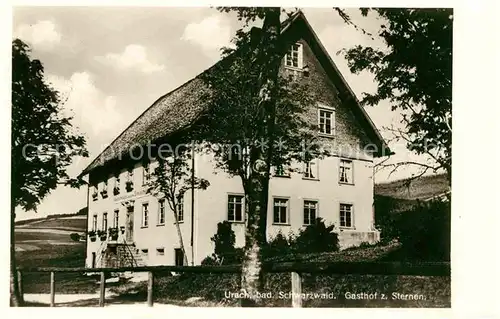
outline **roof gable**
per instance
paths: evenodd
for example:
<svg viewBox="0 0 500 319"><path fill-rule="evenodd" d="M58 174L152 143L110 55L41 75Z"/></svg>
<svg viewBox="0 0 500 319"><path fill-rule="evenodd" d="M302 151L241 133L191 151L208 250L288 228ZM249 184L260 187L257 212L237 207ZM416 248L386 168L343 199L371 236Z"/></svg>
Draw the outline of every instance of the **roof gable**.
<svg viewBox="0 0 500 319"><path fill-rule="evenodd" d="M200 77L203 73L210 70L213 66L193 79L183 84L176 89L159 98L134 121L102 152L82 171L81 176L115 159L120 158L136 145L144 145L188 127L195 122L205 109L205 105L201 98L207 89ZM343 103L351 103L353 111L366 130L371 140L379 146L379 150L385 150L379 155L389 155L389 149L382 137L350 88L303 14L300 11L282 24L282 34L285 38L289 34L293 33L295 28L305 28L306 33L309 37L309 44L334 84L339 90L342 97Z"/></svg>

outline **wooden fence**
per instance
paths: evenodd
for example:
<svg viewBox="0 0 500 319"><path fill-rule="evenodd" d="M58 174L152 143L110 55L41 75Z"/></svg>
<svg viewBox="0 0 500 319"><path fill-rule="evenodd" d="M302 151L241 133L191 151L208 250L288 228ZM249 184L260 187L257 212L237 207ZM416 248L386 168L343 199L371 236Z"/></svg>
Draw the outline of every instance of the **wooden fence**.
<svg viewBox="0 0 500 319"><path fill-rule="evenodd" d="M292 307L302 307L302 299L300 295L302 291L302 273L340 275L354 274L365 275L402 275L425 276L450 276L450 263L428 263L376 262L345 262L311 263L287 262L288 263L263 264L263 271L269 273L291 273L292 301ZM100 273L100 291L99 306L103 307L105 303L105 284L106 274L120 272L148 272L147 293L147 306L153 306L154 280L154 274L167 272L212 274L233 273L241 273L241 265L222 265L220 266L152 266L109 268L66 268L50 267L18 268L19 288L22 297L23 294L23 272L50 272L50 306L55 306L55 273Z"/></svg>

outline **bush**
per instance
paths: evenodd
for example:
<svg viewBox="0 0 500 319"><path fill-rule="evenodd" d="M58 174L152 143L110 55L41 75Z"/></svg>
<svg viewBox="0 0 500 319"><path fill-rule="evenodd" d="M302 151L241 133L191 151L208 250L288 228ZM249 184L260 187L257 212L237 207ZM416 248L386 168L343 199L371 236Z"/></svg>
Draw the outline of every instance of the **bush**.
<svg viewBox="0 0 500 319"><path fill-rule="evenodd" d="M270 256L278 256L289 255L292 250L291 242L293 242L293 238L288 238L283 235L280 230L277 235L273 238L268 241L263 250L263 255L267 257Z"/></svg>
<svg viewBox="0 0 500 319"><path fill-rule="evenodd" d="M398 204L402 201L388 196L375 195L374 199L375 215L375 227L380 230L381 242L386 243L398 237L399 233L398 231L397 218L400 213Z"/></svg>
<svg viewBox="0 0 500 319"><path fill-rule="evenodd" d="M70 237L73 241L80 241L80 234L76 233L72 233L71 232Z"/></svg>
<svg viewBox="0 0 500 319"><path fill-rule="evenodd" d="M437 200L435 201L420 203L412 209L401 214L397 223L399 231L399 240L402 244L402 248L404 252L404 257L409 259L439 261L450 261L451 210L450 203Z"/></svg>
<svg viewBox="0 0 500 319"><path fill-rule="evenodd" d="M314 223L301 230L298 236L293 241L292 246L294 251L298 253L328 252L334 252L339 250L339 245L338 234L333 231L335 225L326 226L324 222L321 218L317 218Z"/></svg>
<svg viewBox="0 0 500 319"><path fill-rule="evenodd" d="M269 240L263 252L266 257L292 257L297 254L307 253L328 252L334 252L339 250L339 243L337 233L333 232L334 225L326 226L324 222L321 218L317 218L313 224L309 225L300 231L300 232L296 237L292 232L288 237L282 234L281 231L273 238Z"/></svg>
<svg viewBox="0 0 500 319"><path fill-rule="evenodd" d="M243 255L243 250L235 247L235 235L233 229L232 231L231 223L227 221L224 221L217 224L217 232L211 239L215 246L214 252L211 256L207 256L201 263L203 265L213 265L230 264L237 263L241 262Z"/></svg>

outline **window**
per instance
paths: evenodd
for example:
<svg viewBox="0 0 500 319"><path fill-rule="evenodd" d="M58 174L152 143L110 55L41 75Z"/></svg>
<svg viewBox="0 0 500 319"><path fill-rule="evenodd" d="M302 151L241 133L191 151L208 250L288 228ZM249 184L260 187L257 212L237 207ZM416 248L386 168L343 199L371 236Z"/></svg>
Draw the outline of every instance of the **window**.
<svg viewBox="0 0 500 319"><path fill-rule="evenodd" d="M120 176L118 173L115 177L114 188L114 193L115 195L119 194L120 190Z"/></svg>
<svg viewBox="0 0 500 319"><path fill-rule="evenodd" d="M241 195L228 195L228 221L233 222L243 222L243 196Z"/></svg>
<svg viewBox="0 0 500 319"><path fill-rule="evenodd" d="M340 227L353 227L353 215L352 217L353 211L353 205L349 204L340 204Z"/></svg>
<svg viewBox="0 0 500 319"><path fill-rule="evenodd" d="M177 218L178 222L183 222L184 220L184 200L183 196L179 198L178 205L177 210L178 208L178 213Z"/></svg>
<svg viewBox="0 0 500 319"><path fill-rule="evenodd" d="M92 230L95 231L97 230L98 218L97 214L95 214L94 216L93 214Z"/></svg>
<svg viewBox="0 0 500 319"><path fill-rule="evenodd" d="M311 161L304 164L304 178L313 179L317 179L318 177L318 172L317 165L316 161Z"/></svg>
<svg viewBox="0 0 500 319"><path fill-rule="evenodd" d="M158 248L156 249L157 255L162 256L166 253L165 252L164 248Z"/></svg>
<svg viewBox="0 0 500 319"><path fill-rule="evenodd" d="M159 200L159 204L158 221L158 225L164 225L165 223L165 200Z"/></svg>
<svg viewBox="0 0 500 319"><path fill-rule="evenodd" d="M184 264L184 254L181 248L176 248L174 249L175 261L175 266L183 266Z"/></svg>
<svg viewBox="0 0 500 319"><path fill-rule="evenodd" d="M126 188L127 192L131 192L133 189L133 168L130 168L127 173L127 175Z"/></svg>
<svg viewBox="0 0 500 319"><path fill-rule="evenodd" d="M331 110L319 109L318 114L318 118L319 132L323 134L332 135L334 134L334 116L333 118L334 112Z"/></svg>
<svg viewBox="0 0 500 319"><path fill-rule="evenodd" d="M108 215L107 213L103 213L102 225L102 229L103 231L107 231L108 219L107 220Z"/></svg>
<svg viewBox="0 0 500 319"><path fill-rule="evenodd" d="M285 173L283 165L278 165L277 167L276 165L275 171L275 175L278 176L283 176Z"/></svg>
<svg viewBox="0 0 500 319"><path fill-rule="evenodd" d="M277 165L274 170L275 172L275 176L282 177L289 177L289 169L287 165L281 164L279 165Z"/></svg>
<svg viewBox="0 0 500 319"><path fill-rule="evenodd" d="M340 165L339 172L340 173L339 178L339 182L342 183L353 184L353 176L352 161L348 160L345 160L341 159L340 161Z"/></svg>
<svg viewBox="0 0 500 319"><path fill-rule="evenodd" d="M306 225L310 225L314 223L317 217L317 209L318 203L317 201L305 200L304 203L304 219L303 224Z"/></svg>
<svg viewBox="0 0 500 319"><path fill-rule="evenodd" d="M295 44L291 45L285 57L285 66L296 68L302 68L302 46L299 42Z"/></svg>
<svg viewBox="0 0 500 319"><path fill-rule="evenodd" d="M274 200L274 205L273 223L278 224L287 224L288 222L287 213L288 215L288 199L276 198Z"/></svg>
<svg viewBox="0 0 500 319"><path fill-rule="evenodd" d="M119 211L118 209L114 211L113 227L116 228L118 227L119 223Z"/></svg>
<svg viewBox="0 0 500 319"><path fill-rule="evenodd" d="M92 185L94 186L91 186L92 196L91 194L93 201L96 201L98 198L98 186L96 185Z"/></svg>
<svg viewBox="0 0 500 319"><path fill-rule="evenodd" d="M149 210L149 206L148 203L144 203L142 206L142 227L148 227Z"/></svg>
<svg viewBox="0 0 500 319"><path fill-rule="evenodd" d="M141 249L142 254L147 257L148 257L148 253L149 253L148 249Z"/></svg>
<svg viewBox="0 0 500 319"><path fill-rule="evenodd" d="M143 185L145 185L149 182L151 177L150 172L150 163L147 163L143 168Z"/></svg>

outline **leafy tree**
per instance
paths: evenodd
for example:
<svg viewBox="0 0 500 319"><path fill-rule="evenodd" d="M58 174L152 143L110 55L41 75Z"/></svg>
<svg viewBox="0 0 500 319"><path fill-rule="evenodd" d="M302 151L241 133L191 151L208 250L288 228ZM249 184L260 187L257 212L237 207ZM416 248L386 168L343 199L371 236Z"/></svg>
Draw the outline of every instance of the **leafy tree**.
<svg viewBox="0 0 500 319"><path fill-rule="evenodd" d="M262 28L242 29L238 30L234 39L235 48L224 48L223 53L224 59L203 75L203 79L210 89L205 99L209 105L209 111L202 117L199 132L200 139L210 145L217 144L223 147L209 149L214 153L219 168L223 168L232 175L240 177L245 193L245 216L246 226L244 256L242 267L241 286L252 298L242 300L242 306L257 306L261 301L253 297L263 287L262 264L262 249L266 242L266 220L270 172L272 166L288 165L294 160L302 161L313 153L314 147L309 148L311 152L304 155L303 144L312 140L312 127L300 114L313 103L305 86L298 81L292 81L279 75L280 64L288 46L280 40L281 27L280 20L280 8L268 7L264 8L240 7L238 8L219 8L222 12L236 11L239 20L244 20L246 24L257 19L263 20Z"/></svg>
<svg viewBox="0 0 500 319"><path fill-rule="evenodd" d="M397 221L397 225L399 241L402 243L402 249L403 257L411 260L450 261L451 221L451 209L449 201L433 200L432 201L419 203L408 211L399 214Z"/></svg>
<svg viewBox="0 0 500 319"><path fill-rule="evenodd" d="M186 192L191 189L205 189L210 185L208 180L195 177L192 169L189 163L192 158L192 154L187 146L180 144L169 154L162 153L161 150L158 151L157 162L152 178L148 185L148 192L152 193L161 198L164 198L173 214L176 228L179 240L179 244L184 256L184 262L188 266L188 260L180 227L178 217L184 207L183 203L183 199Z"/></svg>
<svg viewBox="0 0 500 319"><path fill-rule="evenodd" d="M11 153L11 244L10 248L11 260L11 279L10 283L11 295L11 304L17 306L21 304L17 283L17 274L15 266L15 208L20 207L26 210L36 210L42 199L60 184L76 187L82 184L81 180L71 179L65 170L75 156L88 156L84 137L75 132L71 123L72 118L63 115L62 109L63 103L58 92L48 85L44 79L44 69L42 64L39 60L30 58L30 47L17 38L12 42L12 112Z"/></svg>
<svg viewBox="0 0 500 319"><path fill-rule="evenodd" d="M410 150L418 154L425 154L431 161L423 162L406 161L392 164L381 163L378 168L392 168L391 172L408 165L419 167L421 171L414 178L421 176L430 170L434 172L444 170L451 182L452 112L452 53L453 9L409 9L376 8L372 9L361 9L362 15L377 14L383 23L377 35L386 43L387 49L358 45L343 52L352 73L367 71L373 73L378 86L375 94L365 93L361 102L367 105L375 105L384 100L390 101L392 109L402 111L404 129L392 127L387 129L393 134L393 140L405 142ZM342 9L336 9L348 24L353 24L349 16Z"/></svg>

